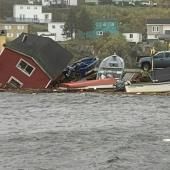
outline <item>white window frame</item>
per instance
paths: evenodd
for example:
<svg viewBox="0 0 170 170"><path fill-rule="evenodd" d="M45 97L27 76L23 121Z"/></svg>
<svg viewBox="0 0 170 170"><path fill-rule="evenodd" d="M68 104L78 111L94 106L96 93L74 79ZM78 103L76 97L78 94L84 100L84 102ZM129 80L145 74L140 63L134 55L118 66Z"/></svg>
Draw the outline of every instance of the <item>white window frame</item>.
<svg viewBox="0 0 170 170"><path fill-rule="evenodd" d="M13 76L11 76L8 81L9 85L10 83L10 82L12 79L18 83L20 84L20 89L23 85L23 83Z"/></svg>
<svg viewBox="0 0 170 170"><path fill-rule="evenodd" d="M17 64L16 66L18 69L29 77L34 73L35 69L36 68L29 63L23 59L20 59ZM19 66L21 62L24 62L29 66L33 68L32 72L30 74L27 72L25 72L27 71L23 69Z"/></svg>
<svg viewBox="0 0 170 170"><path fill-rule="evenodd" d="M97 31L97 35L101 36L105 33L103 31Z"/></svg>
<svg viewBox="0 0 170 170"><path fill-rule="evenodd" d="M152 32L159 32L159 26L152 26Z"/></svg>

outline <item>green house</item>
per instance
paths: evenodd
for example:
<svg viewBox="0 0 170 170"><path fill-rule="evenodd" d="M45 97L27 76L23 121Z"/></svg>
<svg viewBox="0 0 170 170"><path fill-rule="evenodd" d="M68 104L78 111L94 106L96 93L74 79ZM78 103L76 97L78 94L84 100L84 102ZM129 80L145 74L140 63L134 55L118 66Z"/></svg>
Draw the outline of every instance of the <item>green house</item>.
<svg viewBox="0 0 170 170"><path fill-rule="evenodd" d="M111 19L107 20L109 19L105 19L101 20L97 20L94 25L94 29L91 31L86 33L86 38L97 38L104 35L106 33L108 33L113 34L118 33L118 24L116 20ZM83 35L84 37L84 33L80 33L81 38Z"/></svg>

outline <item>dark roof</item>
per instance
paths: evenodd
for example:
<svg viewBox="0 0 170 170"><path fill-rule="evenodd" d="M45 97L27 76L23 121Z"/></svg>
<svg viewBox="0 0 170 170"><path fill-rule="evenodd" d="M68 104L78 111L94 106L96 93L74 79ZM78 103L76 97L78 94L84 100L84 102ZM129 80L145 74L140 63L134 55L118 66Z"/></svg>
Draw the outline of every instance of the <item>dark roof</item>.
<svg viewBox="0 0 170 170"><path fill-rule="evenodd" d="M149 24L170 24L170 19L147 19L146 23Z"/></svg>
<svg viewBox="0 0 170 170"><path fill-rule="evenodd" d="M50 77L54 79L58 77L56 76L59 76L63 70L67 65L72 58L72 54L62 47L56 42L49 38L35 35L33 34L22 33L18 38L6 44L6 47L14 50L24 54L33 58L47 73Z"/></svg>

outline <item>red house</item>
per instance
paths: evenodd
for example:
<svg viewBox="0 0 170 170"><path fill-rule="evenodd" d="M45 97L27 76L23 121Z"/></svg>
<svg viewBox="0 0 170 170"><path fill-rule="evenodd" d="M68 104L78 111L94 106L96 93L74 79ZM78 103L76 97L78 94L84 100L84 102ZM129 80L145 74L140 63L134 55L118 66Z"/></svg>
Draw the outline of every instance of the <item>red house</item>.
<svg viewBox="0 0 170 170"><path fill-rule="evenodd" d="M60 76L63 70L67 65L72 58L72 56L69 52L54 41L48 38L35 35L31 34L22 33L18 38L13 41L6 44L5 49L1 52L0 57L0 86L4 88L5 87L22 88L30 88L37 89L48 88L51 84L54 81Z"/></svg>

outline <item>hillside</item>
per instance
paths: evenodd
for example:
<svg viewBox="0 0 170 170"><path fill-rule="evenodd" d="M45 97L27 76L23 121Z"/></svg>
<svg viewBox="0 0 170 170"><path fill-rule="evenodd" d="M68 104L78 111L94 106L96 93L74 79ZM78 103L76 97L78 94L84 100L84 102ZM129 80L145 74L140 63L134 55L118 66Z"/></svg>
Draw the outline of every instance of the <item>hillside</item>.
<svg viewBox="0 0 170 170"><path fill-rule="evenodd" d="M147 7L119 7L111 5L104 5L94 6L83 5L76 7L78 8L85 7L88 12L93 20L104 18L113 18L117 20L119 25L119 32L139 32L145 34L146 32L146 19L151 18L168 18L170 15L170 8L166 8L154 7L153 8ZM95 47L101 49L96 52L96 55L102 58L113 53L115 50L113 46L117 49L120 46L119 50L121 56L126 56L127 63L135 63L135 58L137 54L137 49L140 47L133 47L133 49L127 44L123 44L125 40L119 37L115 40L109 40L107 45L102 49L103 43L101 39L101 47L98 43ZM62 45L69 49L73 54L75 58L80 58L86 55L92 55L92 51L97 49L93 49L95 43L92 41L79 40L75 40L62 44ZM12 8L13 4L20 3L26 3L26 0L0 0L0 20L4 20L6 16L7 17L12 17ZM65 21L67 17L69 10L68 8L59 8L53 7L51 8L49 7L44 10L53 13L53 21ZM31 32L34 32L43 30L47 27L42 25L40 26L32 24L31 27ZM123 40L118 43L119 39ZM156 47L160 47L159 43ZM112 51L111 49L112 46Z"/></svg>

